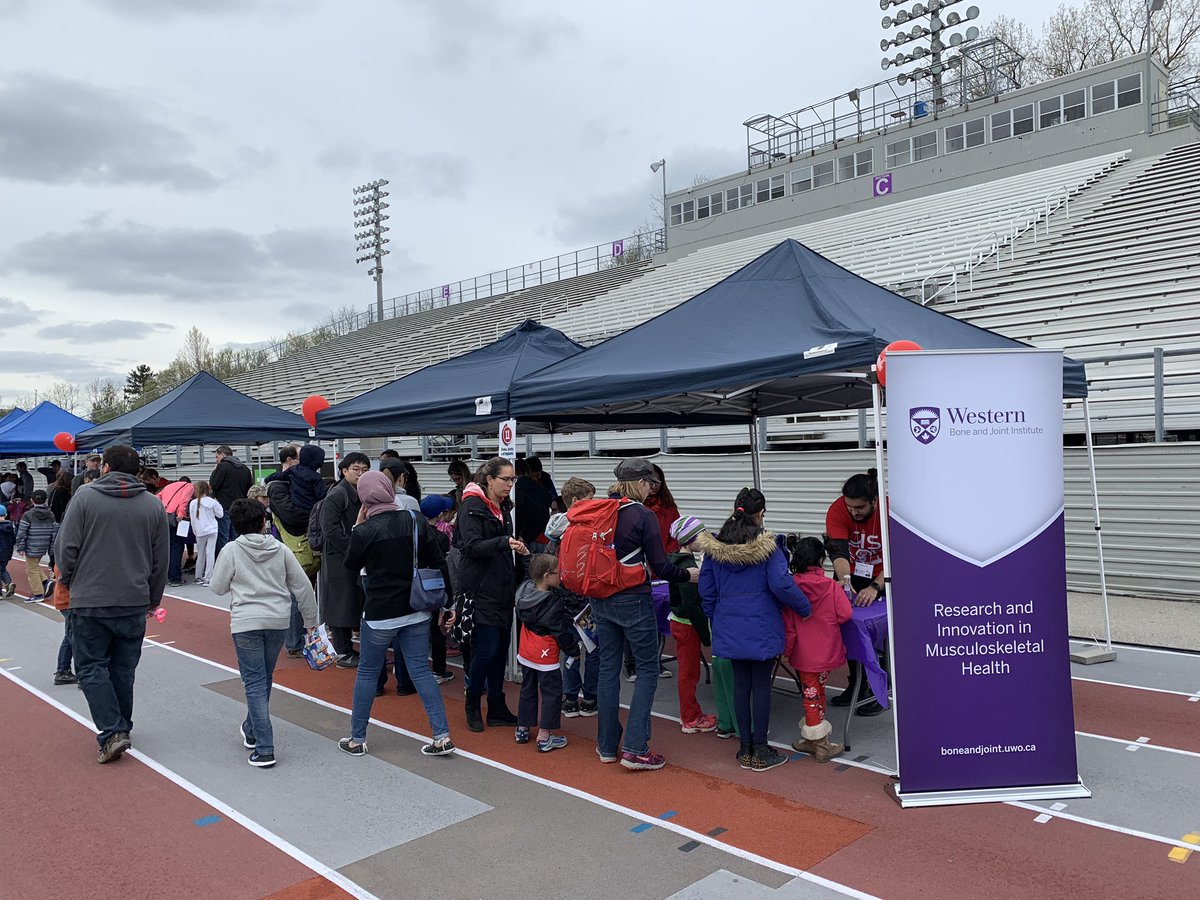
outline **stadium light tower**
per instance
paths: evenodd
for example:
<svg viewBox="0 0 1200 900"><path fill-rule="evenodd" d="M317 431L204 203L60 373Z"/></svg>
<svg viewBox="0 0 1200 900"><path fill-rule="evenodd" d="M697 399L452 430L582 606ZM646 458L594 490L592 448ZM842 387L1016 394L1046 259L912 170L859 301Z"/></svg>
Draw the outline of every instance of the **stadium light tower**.
<svg viewBox="0 0 1200 900"><path fill-rule="evenodd" d="M650 164L650 170L654 173L661 171L662 175L662 199L663 207L662 211L663 221L663 248L666 249L667 245L668 221L667 199L666 176L666 163L665 157Z"/></svg>
<svg viewBox="0 0 1200 900"><path fill-rule="evenodd" d="M382 224L390 218L382 212L390 205L382 201L390 194L382 189L390 183L383 178L354 188L354 226L356 230L355 238L358 243L355 250L367 252L356 259L356 263L373 261L375 266L367 272L376 282L376 322L383 320L383 257L389 253L383 246L391 241L383 236L390 229Z"/></svg>
<svg viewBox="0 0 1200 900"><path fill-rule="evenodd" d="M1152 60L1154 49L1154 41L1152 27L1152 17L1154 13L1163 10L1165 0L1146 0L1146 28L1145 32L1146 58L1145 75L1143 89L1144 98L1147 108L1147 120L1148 126L1147 133L1153 133L1154 121L1154 105L1150 87L1153 79L1153 65Z"/></svg>
<svg viewBox="0 0 1200 900"><path fill-rule="evenodd" d="M958 11L944 12L947 8L957 5L963 0L930 0L926 3L917 2L911 9L901 9L893 15L884 15L881 24L885 31L892 28L898 29L895 37L882 39L879 46L883 52L918 41L928 41L928 47L923 44L916 46L909 52L901 50L893 57L882 58L881 65L884 70L921 61L922 66L907 73L901 73L896 80L903 85L909 80L930 79L933 85L933 95L935 102L942 99L943 76L949 70L963 64L961 55L943 58L948 49L979 38L979 29L973 25L963 33L956 33L944 39L943 34L948 29L978 18L980 13L978 6L970 6L962 15ZM908 2L908 0L879 0L880 8L885 11Z"/></svg>

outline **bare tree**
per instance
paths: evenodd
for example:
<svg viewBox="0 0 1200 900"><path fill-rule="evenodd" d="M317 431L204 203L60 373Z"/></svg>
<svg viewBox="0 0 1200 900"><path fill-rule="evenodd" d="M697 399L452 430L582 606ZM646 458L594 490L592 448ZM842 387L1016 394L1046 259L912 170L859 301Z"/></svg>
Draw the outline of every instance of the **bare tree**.
<svg viewBox="0 0 1200 900"><path fill-rule="evenodd" d="M109 420L123 414L127 408L122 391L114 380L98 378L86 385L86 404L90 410L87 417L93 422L98 424Z"/></svg>
<svg viewBox="0 0 1200 900"><path fill-rule="evenodd" d="M83 405L83 392L77 385L64 381L54 383L45 394L44 399L71 413L78 413Z"/></svg>

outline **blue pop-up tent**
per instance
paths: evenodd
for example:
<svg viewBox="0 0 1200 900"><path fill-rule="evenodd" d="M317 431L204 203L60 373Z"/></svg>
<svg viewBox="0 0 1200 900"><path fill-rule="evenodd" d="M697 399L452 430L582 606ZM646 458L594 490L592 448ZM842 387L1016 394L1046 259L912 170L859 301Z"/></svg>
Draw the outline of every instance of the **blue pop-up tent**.
<svg viewBox="0 0 1200 900"><path fill-rule="evenodd" d="M558 431L639 425L744 424L760 417L871 407L872 395L868 374L880 351L894 340L910 339L927 349L1016 349L1027 345L912 302L841 267L794 240L787 240L697 296L630 330L520 381L512 392L511 411L525 429L532 420L552 422ZM1064 397L1085 397L1087 392L1082 363L1064 360Z"/></svg>
<svg viewBox="0 0 1200 900"><path fill-rule="evenodd" d="M208 373L201 371L161 397L133 411L75 434L77 446L94 448L123 443L135 447L163 444L256 444L271 440L301 438L308 435L308 425L300 416L250 397L226 385Z"/></svg>
<svg viewBox="0 0 1200 900"><path fill-rule="evenodd" d="M29 411L14 419L11 413L0 424L0 458L61 453L53 444L54 435L63 432L73 434L90 427L92 423L69 412L48 401L43 401Z"/></svg>
<svg viewBox="0 0 1200 900"><path fill-rule="evenodd" d="M509 391L530 373L580 353L584 348L555 329L527 320L491 344L419 370L317 414L318 434L342 437L435 434L495 433L497 423L509 417ZM524 432L540 430L534 422Z"/></svg>
<svg viewBox="0 0 1200 900"><path fill-rule="evenodd" d="M0 431L20 418L25 415L26 411L18 407L15 407L1 419L0 417Z"/></svg>

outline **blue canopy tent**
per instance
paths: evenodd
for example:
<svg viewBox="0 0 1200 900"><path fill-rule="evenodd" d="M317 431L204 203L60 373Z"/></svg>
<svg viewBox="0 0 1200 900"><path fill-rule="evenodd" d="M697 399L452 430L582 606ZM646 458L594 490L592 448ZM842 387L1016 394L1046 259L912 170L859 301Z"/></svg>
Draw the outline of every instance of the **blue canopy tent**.
<svg viewBox="0 0 1200 900"><path fill-rule="evenodd" d="M318 433L343 437L431 434L474 434L495 433L498 423L509 418L509 394L513 387L533 372L582 352L584 348L558 331L529 319L491 344L419 370L317 414ZM538 431L536 422L524 430Z"/></svg>
<svg viewBox="0 0 1200 900"><path fill-rule="evenodd" d="M208 373L201 371L161 397L131 412L75 434L77 446L91 448L119 444L138 446L162 444L258 444L269 440L303 438L308 435L308 425L301 416L254 399L226 385Z"/></svg>
<svg viewBox="0 0 1200 900"><path fill-rule="evenodd" d="M0 417L0 431L20 418L25 415L26 411L18 407L15 407L1 419Z"/></svg>
<svg viewBox="0 0 1200 900"><path fill-rule="evenodd" d="M0 458L62 453L53 443L54 436L62 431L73 434L90 427L92 423L69 412L48 401L43 401L29 411L15 418L10 413L0 424Z"/></svg>
<svg viewBox="0 0 1200 900"><path fill-rule="evenodd" d="M870 370L881 350L894 340L911 339L926 349L1014 349L1027 345L912 302L841 267L794 240L787 240L695 297L630 330L520 381L512 392L511 411L524 428L533 421L552 422L558 432L627 426L657 427L749 423L762 416L791 415L872 406ZM1082 363L1064 360L1064 397L1086 397L1087 391Z"/></svg>

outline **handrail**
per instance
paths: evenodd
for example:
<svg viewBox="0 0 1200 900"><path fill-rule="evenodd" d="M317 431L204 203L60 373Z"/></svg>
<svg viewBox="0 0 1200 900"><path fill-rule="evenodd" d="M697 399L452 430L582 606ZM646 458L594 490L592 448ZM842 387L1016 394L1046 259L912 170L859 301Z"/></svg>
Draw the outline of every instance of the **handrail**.
<svg viewBox="0 0 1200 900"><path fill-rule="evenodd" d="M947 289L953 286L955 302L957 302L957 290L958 276L956 264L952 262L947 262L935 272L922 280L920 291L922 305L928 305ZM926 286L929 281L940 277L948 268L950 272L950 280L931 295L927 295Z"/></svg>
<svg viewBox="0 0 1200 900"><path fill-rule="evenodd" d="M973 291L973 274L976 267L994 254L996 258L996 268L999 272L1000 255L999 251L1001 244L1000 236L997 231L993 231L974 243L967 253L967 274L969 281L969 289ZM977 263L975 256L975 250L983 245L989 251L980 256Z"/></svg>

